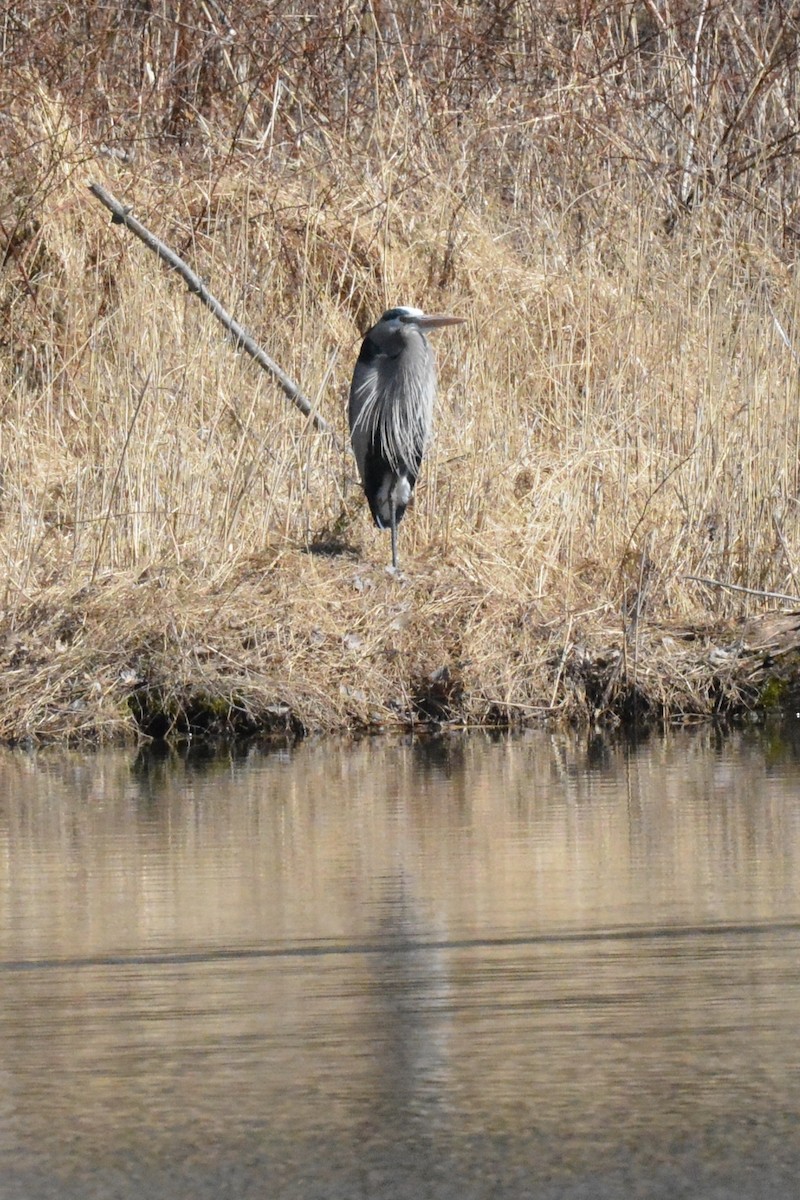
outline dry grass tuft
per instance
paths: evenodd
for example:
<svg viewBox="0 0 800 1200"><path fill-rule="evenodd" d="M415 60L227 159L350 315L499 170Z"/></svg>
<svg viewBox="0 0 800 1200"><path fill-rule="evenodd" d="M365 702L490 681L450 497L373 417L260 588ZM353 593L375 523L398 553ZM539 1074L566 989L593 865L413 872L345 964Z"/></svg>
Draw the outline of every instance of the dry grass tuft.
<svg viewBox="0 0 800 1200"><path fill-rule="evenodd" d="M68 6L37 0L6 34L0 143L6 162L0 194L6 269L0 281L0 553L5 571L0 616L0 738L114 737L144 729L327 729L434 719L484 723L608 713L699 714L752 705L761 685L713 656L714 647L737 647L739 622L775 601L690 580L689 575L798 597L800 407L798 399L796 20L779 5L592 5L410 6L239 4L233 30L218 6L199 5L185 22L113 2L79 20ZM349 457L312 431L174 278L89 197L87 180L101 181L190 263L312 398L345 442L344 402L360 335L387 304L406 302L463 313L469 324L437 336L440 388L436 437L400 540L405 577L388 577L386 538L371 527Z"/></svg>

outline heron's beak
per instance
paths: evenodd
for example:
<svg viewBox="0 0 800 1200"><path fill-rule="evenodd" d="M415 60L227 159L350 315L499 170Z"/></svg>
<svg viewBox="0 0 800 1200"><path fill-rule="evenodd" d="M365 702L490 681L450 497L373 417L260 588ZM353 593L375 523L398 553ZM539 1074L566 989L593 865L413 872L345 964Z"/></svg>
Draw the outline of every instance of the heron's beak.
<svg viewBox="0 0 800 1200"><path fill-rule="evenodd" d="M418 324L423 330L465 323L465 318L454 316L439 314L426 314L419 319Z"/></svg>

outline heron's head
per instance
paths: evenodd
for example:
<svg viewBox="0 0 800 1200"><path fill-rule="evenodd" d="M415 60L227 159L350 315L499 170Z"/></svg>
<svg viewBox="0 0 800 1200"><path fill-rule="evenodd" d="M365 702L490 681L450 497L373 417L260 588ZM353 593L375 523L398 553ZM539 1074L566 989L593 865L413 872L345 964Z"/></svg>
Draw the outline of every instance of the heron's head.
<svg viewBox="0 0 800 1200"><path fill-rule="evenodd" d="M406 353L428 355L425 333L430 330L447 325L462 323L463 318L449 316L438 314L426 314L415 307L399 306L386 311L369 332L368 337L374 345L391 358L395 358Z"/></svg>
<svg viewBox="0 0 800 1200"><path fill-rule="evenodd" d="M425 331L445 326L464 323L465 318L440 314L426 314L419 309L408 306L399 306L385 311L377 324L387 326L387 331L398 332L404 328L415 327L420 330Z"/></svg>

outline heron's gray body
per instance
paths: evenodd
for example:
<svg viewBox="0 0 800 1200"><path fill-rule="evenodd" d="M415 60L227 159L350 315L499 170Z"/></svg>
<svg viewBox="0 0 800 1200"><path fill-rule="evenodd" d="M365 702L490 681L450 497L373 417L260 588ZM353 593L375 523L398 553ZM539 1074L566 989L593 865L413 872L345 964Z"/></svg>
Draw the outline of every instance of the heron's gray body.
<svg viewBox="0 0 800 1200"><path fill-rule="evenodd" d="M349 399L349 417L351 440L363 487L376 525L382 529L392 529L392 565L397 566L396 531L413 493L431 429L436 391L436 373L433 353L423 330L457 322L459 318L428 316L416 309L401 307L388 310L365 335L354 372Z"/></svg>

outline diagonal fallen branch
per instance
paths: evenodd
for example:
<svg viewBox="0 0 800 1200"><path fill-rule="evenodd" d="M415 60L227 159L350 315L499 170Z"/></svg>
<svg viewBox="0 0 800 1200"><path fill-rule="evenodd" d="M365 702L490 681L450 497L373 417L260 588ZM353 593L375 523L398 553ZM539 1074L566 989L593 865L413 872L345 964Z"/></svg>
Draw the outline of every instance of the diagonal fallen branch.
<svg viewBox="0 0 800 1200"><path fill-rule="evenodd" d="M767 599L773 599L800 605L800 597L778 592L760 590L702 576L684 574L681 578L711 586L730 590Z"/></svg>
<svg viewBox="0 0 800 1200"><path fill-rule="evenodd" d="M266 353L243 327L239 325L205 286L201 279L176 253L131 215L130 208L123 205L99 184L91 183L88 190L112 213L112 223L123 224L184 279L190 291L194 293L229 331L235 339L237 347L241 347L265 370L271 374L283 391L297 408L304 414L319 431L333 435L329 424L315 411L315 407L300 389Z"/></svg>

